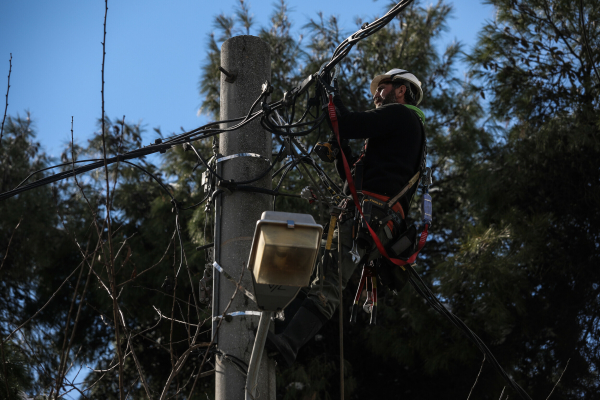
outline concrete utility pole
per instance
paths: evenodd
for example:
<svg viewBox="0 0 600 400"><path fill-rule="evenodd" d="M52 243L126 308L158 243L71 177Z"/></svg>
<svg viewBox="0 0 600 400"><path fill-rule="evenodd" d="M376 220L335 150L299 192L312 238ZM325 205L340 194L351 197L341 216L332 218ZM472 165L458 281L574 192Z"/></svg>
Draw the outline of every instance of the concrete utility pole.
<svg viewBox="0 0 600 400"><path fill-rule="evenodd" d="M225 120L245 116L254 102L261 93L261 86L266 81L271 81L270 46L255 36L237 36L226 41L221 47L221 86L220 119ZM235 191L230 194L221 194L216 209L218 222L215 240L215 259L236 281L246 267L256 223L260 219L262 212L272 207L272 199L270 195L248 192ZM219 151L223 156L241 155L219 163L219 168L224 179L238 182L256 177L270 165L272 146L271 133L264 131L257 119L241 129L220 134ZM243 315L230 317L222 323L216 339L219 350L228 355L232 355L249 363L254 340L253 330L258 326L259 315ZM216 400L244 400L246 378L231 361L217 355L216 371ZM275 398L275 363L265 355L261 362L256 395L265 400ZM215 279L214 316L221 315L235 289L235 285L223 277ZM239 292L229 309L227 314L238 311L258 311L256 304ZM271 179L268 175L250 185L271 189ZM242 284L247 290L252 290L250 271L245 270ZM247 153L259 154L261 158L247 155ZM230 127L236 123L226 124Z"/></svg>

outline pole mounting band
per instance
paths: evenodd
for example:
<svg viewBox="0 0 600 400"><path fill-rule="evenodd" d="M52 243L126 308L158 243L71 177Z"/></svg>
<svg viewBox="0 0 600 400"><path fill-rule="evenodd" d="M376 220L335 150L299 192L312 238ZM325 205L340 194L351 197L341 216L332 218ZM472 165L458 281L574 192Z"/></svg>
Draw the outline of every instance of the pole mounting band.
<svg viewBox="0 0 600 400"><path fill-rule="evenodd" d="M234 312L225 314L225 320L228 317L252 315L253 316L259 316L263 313L259 311L238 311ZM223 315L220 315L213 318L213 321L219 320L219 319L223 318Z"/></svg>
<svg viewBox="0 0 600 400"><path fill-rule="evenodd" d="M216 160L217 164L218 163L228 160L241 157L246 157L259 158L264 160L271 164L271 161L267 158L262 156L262 155L255 153L237 153L239 154L235 154L221 157Z"/></svg>

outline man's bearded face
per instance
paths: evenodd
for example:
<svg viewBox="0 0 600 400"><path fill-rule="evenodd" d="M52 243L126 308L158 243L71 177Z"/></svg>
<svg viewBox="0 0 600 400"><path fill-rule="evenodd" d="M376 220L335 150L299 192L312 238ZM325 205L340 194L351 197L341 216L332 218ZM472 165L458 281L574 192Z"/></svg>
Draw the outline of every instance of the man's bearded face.
<svg viewBox="0 0 600 400"><path fill-rule="evenodd" d="M389 86L392 88L383 100L383 104L382 105L393 103L397 103L396 92L397 91L393 90L393 86L391 85Z"/></svg>
<svg viewBox="0 0 600 400"><path fill-rule="evenodd" d="M389 82L381 83L378 87L375 93L373 98L376 108L378 108L385 104L398 103L393 85Z"/></svg>

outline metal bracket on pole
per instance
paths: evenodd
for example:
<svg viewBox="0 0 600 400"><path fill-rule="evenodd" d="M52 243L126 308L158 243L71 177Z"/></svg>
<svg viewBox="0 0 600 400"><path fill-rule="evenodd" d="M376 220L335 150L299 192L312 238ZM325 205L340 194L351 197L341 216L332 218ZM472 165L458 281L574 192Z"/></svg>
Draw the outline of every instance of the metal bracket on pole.
<svg viewBox="0 0 600 400"><path fill-rule="evenodd" d="M226 76L225 81L229 83L234 83L237 77L237 74L230 72L226 70L221 66L219 66L219 70Z"/></svg>
<svg viewBox="0 0 600 400"><path fill-rule="evenodd" d="M255 340L248 368L246 386L246 393L245 400L255 400L255 390L256 390L259 367L262 357L271 319L273 313L269 311L263 311L260 318Z"/></svg>

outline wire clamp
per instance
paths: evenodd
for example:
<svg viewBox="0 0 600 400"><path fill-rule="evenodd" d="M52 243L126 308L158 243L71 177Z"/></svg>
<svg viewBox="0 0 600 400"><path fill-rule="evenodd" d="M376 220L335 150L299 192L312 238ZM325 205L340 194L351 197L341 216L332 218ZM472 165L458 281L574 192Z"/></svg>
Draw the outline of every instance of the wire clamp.
<svg viewBox="0 0 600 400"><path fill-rule="evenodd" d="M217 188L221 190L222 190L228 194L230 194L234 191L235 191L237 187L237 183L233 180L219 180L217 184Z"/></svg>

